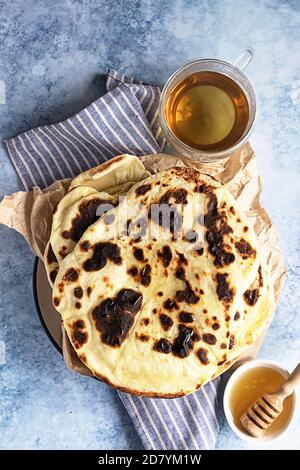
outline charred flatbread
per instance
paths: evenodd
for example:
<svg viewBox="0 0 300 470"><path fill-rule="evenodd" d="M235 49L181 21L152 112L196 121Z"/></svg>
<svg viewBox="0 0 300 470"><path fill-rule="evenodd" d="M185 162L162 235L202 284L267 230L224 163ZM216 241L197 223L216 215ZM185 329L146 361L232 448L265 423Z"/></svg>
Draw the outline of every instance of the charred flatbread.
<svg viewBox="0 0 300 470"><path fill-rule="evenodd" d="M52 286L59 268L59 264L72 250L86 229L98 219L102 215L118 204L118 200L121 195L126 194L131 187L139 181L151 175L136 156L124 154L114 158L82 173L73 179L66 194L59 203L54 211L50 238L44 253L44 262L47 275L49 282Z"/></svg>
<svg viewBox="0 0 300 470"><path fill-rule="evenodd" d="M60 314L70 340L80 358L96 376L117 388L131 393L156 397L175 397L191 393L222 372L249 346L256 340L272 317L274 306L267 270L263 261L256 235L230 193L219 183L195 170L184 168L173 168L150 177L133 186L120 204L108 213L114 217L109 225L103 216L87 229L70 254L62 260L54 285L53 302ZM160 209L162 205L169 214L169 219Z"/></svg>

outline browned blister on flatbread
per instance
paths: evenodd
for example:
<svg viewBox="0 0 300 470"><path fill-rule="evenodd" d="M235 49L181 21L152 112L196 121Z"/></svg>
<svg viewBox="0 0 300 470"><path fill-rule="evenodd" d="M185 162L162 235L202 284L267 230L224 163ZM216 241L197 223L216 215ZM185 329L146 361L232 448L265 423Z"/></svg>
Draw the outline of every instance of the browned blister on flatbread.
<svg viewBox="0 0 300 470"><path fill-rule="evenodd" d="M44 258L44 262L48 279L50 284L53 285L57 275L59 267L59 264L56 256L54 252L53 251L50 241L48 241L48 242L45 249Z"/></svg>

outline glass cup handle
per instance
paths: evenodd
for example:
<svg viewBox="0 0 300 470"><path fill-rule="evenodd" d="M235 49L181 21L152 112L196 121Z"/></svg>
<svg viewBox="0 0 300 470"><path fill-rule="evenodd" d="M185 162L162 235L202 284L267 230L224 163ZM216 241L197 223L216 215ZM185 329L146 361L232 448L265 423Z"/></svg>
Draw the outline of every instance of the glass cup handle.
<svg viewBox="0 0 300 470"><path fill-rule="evenodd" d="M233 64L233 65L241 70L244 70L249 64L251 62L254 55L254 49L251 47L247 47L243 53L237 58Z"/></svg>

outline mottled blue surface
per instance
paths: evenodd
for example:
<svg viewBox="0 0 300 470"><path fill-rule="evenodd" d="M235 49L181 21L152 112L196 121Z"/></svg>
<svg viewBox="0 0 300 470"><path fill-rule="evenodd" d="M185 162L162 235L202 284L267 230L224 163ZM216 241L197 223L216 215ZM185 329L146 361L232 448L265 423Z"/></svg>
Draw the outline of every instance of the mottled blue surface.
<svg viewBox="0 0 300 470"><path fill-rule="evenodd" d="M259 356L276 360L291 370L299 360L300 343L299 290L299 160L300 146L299 129L300 107L300 1L251 0L177 1L71 1L1 0L0 8L0 103L4 80L6 87L6 103L0 105L0 140L40 124L56 122L74 113L104 92L104 73L111 67L161 85L179 64L195 58L212 57L234 60L245 46L250 45L256 50L255 59L247 71L256 88L259 101L259 117L251 140L256 151L264 188L263 202L277 227L288 266L288 278L275 316ZM32 277L33 257L21 236L1 226L0 255L0 448L129 449L142 446L116 394L104 384L69 371L43 331L35 311L32 294ZM14 192L21 187L4 149L0 148L1 171L0 175L1 195ZM250 447L236 439L223 420L217 446L223 449ZM299 410L297 420L286 435L273 448L299 448Z"/></svg>

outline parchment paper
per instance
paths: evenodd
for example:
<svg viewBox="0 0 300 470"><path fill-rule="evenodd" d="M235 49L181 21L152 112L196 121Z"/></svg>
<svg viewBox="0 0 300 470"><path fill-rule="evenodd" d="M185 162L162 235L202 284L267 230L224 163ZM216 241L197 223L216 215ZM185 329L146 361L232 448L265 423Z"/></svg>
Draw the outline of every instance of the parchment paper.
<svg viewBox="0 0 300 470"><path fill-rule="evenodd" d="M174 166L181 166L194 167L224 183L235 198L255 230L265 258L270 270L271 282L274 288L274 297L277 304L286 273L284 261L280 248L276 231L266 211L261 207L259 198L262 188L254 152L250 144L246 144L241 150L224 159L208 163L194 160L187 158L165 154L144 155L141 159L148 170L155 173ZM33 252L41 259L50 234L53 210L66 192L71 180L61 180L44 189L36 188L29 192L18 192L10 196L5 196L0 205L0 223L18 231L27 241ZM62 342L63 356L68 367L85 375L92 375L88 368L81 362L70 343L66 334L63 329ZM259 339L244 353L240 357L238 363L256 355L261 345L267 330L265 330Z"/></svg>

